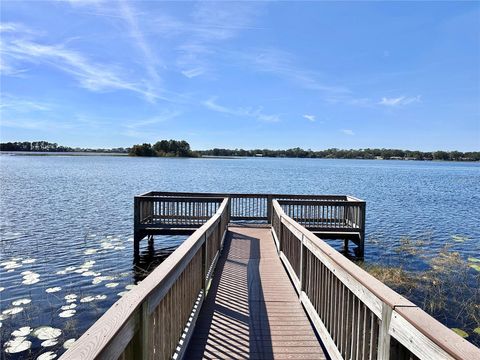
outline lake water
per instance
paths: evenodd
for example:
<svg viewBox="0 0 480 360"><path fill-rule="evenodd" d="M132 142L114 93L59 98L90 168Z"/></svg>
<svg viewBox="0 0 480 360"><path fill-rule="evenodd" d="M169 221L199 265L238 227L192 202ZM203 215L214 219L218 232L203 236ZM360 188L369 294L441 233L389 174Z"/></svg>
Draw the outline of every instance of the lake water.
<svg viewBox="0 0 480 360"><path fill-rule="evenodd" d="M367 200L367 230L365 260L367 264L399 266L416 273L437 269L433 263L447 247L449 253L458 253L458 259L468 266L461 272L467 287L448 287L449 296L476 302L477 306L469 317L454 316L456 310L450 302L445 309L430 311L448 327L461 327L469 333L469 341L479 344L479 336L471 331L480 325L471 319L480 319L480 296L474 291L479 282L479 273L468 263L480 257L480 227L478 223L480 196L480 165L475 163L253 158L239 159L175 159L92 156L84 157L56 156L15 156L1 155L0 160L1 200L0 245L0 298L2 359L34 358L48 351L60 355L65 341L77 338L137 281L149 270L147 262L143 270L132 266L133 195L153 190L164 191L320 194L349 194ZM4 344L13 338L10 333L23 327L37 328L47 326L62 330L60 335L42 334L40 340L25 328L17 334L26 336L22 345L30 349L13 354L6 353ZM160 259L182 241L185 237L163 237L156 240L156 260ZM423 306L426 295L418 288L413 291L399 285L395 288ZM407 248L404 238L412 239L414 247ZM143 259L148 260L148 253L143 249Z"/></svg>

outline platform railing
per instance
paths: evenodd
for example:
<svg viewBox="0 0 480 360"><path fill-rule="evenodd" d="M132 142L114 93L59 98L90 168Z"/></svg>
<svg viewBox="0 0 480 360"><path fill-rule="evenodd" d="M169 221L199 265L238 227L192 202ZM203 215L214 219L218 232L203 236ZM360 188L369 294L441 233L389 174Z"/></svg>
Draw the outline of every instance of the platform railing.
<svg viewBox="0 0 480 360"><path fill-rule="evenodd" d="M227 197L231 199L230 214L231 221L255 221L271 223L271 218L272 200L297 200L314 201L319 200L340 202L359 201L359 200L350 196L340 195L309 195L287 194L267 194L219 193L204 193L182 192L162 192L152 191L138 196L135 198L165 198L172 197L177 198L181 197L192 198L192 197L199 198L222 198Z"/></svg>
<svg viewBox="0 0 480 360"><path fill-rule="evenodd" d="M282 261L290 276L301 301L332 359L359 359L363 360L410 359L480 359L480 350L450 330L412 303L350 261L285 213L279 201L273 200L272 205L272 233Z"/></svg>
<svg viewBox="0 0 480 360"><path fill-rule="evenodd" d="M122 297L91 327L74 344L60 359L64 360L93 359L169 359L175 356L181 358L190 337L203 300L208 292L210 280L221 249L229 221L229 198L224 198L211 218L200 227L148 276L136 287Z"/></svg>

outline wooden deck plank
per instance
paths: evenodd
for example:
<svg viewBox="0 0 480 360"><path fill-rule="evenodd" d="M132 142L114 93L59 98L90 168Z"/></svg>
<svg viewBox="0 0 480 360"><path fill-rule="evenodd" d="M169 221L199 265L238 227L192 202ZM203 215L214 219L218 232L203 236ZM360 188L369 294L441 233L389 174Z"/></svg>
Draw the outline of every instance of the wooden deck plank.
<svg viewBox="0 0 480 360"><path fill-rule="evenodd" d="M211 359L228 358L251 359L325 359L326 357L286 272L278 257L269 228L230 227L225 243L224 250L217 265L210 290L201 310L185 358L190 359Z"/></svg>

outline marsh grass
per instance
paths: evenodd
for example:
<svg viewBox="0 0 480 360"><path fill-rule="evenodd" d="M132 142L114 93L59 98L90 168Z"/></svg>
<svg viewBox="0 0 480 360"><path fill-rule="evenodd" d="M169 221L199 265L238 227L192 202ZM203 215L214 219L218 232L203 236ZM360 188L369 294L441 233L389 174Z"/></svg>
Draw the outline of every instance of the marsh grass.
<svg viewBox="0 0 480 360"><path fill-rule="evenodd" d="M459 329L467 333L467 339L478 346L480 345L480 335L477 330L480 326L480 272L476 271L471 265L477 262L475 258L464 259L455 249L455 241L447 243L439 249L433 251L429 240L416 240L408 238L402 238L397 246L390 252L386 251L381 261L387 265L360 262L359 265L379 280L408 298L448 327ZM412 262L420 264L421 271L412 266Z"/></svg>

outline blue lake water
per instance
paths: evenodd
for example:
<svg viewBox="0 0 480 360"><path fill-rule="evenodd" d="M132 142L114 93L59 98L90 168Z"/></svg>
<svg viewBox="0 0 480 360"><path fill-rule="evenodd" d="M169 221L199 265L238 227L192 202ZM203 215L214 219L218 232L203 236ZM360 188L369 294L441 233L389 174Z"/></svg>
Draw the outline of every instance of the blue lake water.
<svg viewBox="0 0 480 360"><path fill-rule="evenodd" d="M0 160L0 202L1 208L0 231L0 336L2 344L1 357L7 359L34 358L48 351L61 355L65 340L77 338L117 300L122 292L145 275L142 269L135 269L132 263L133 196L150 190L166 191L319 194L348 194L367 200L367 222L365 262L372 264L402 265L408 270L421 271L429 269L429 257L434 259L446 244L464 260L480 257L480 227L478 223L480 192L480 164L471 163L395 161L248 158L242 159L176 159L84 156L17 156L1 155ZM25 341L30 342L29 349L15 354L5 352L5 343L13 338L10 333L23 327L37 328L47 326L61 330L61 335L46 343L25 328ZM155 242L157 259L181 242L184 237L163 237ZM422 256L398 251L405 237L422 241ZM451 327L464 325L448 315L453 309L435 316ZM478 272L469 267L467 274L469 287L478 284ZM450 289L452 296L462 297L465 292L459 287ZM479 344L478 336L470 332L469 341ZM421 291L406 295L421 301ZM480 325L472 323L467 326L472 329ZM480 308L475 313L480 320Z"/></svg>

